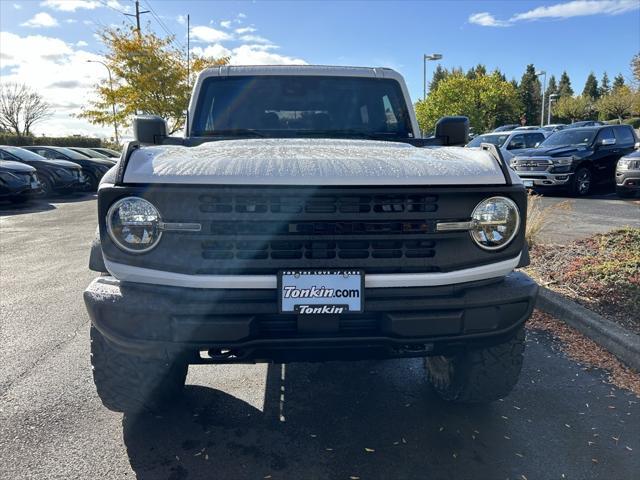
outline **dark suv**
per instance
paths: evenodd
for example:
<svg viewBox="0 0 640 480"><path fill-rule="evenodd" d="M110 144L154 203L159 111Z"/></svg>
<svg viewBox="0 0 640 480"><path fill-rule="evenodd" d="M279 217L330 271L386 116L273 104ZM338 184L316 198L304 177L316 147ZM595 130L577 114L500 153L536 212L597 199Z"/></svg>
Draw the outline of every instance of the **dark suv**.
<svg viewBox="0 0 640 480"><path fill-rule="evenodd" d="M511 160L511 166L523 180L525 186L543 189L548 188L559 188L567 190L572 194L578 196L588 195L595 183L613 183L617 160L632 151L637 140L632 127L628 125L612 125L567 129L554 133L535 149L522 150Z"/></svg>

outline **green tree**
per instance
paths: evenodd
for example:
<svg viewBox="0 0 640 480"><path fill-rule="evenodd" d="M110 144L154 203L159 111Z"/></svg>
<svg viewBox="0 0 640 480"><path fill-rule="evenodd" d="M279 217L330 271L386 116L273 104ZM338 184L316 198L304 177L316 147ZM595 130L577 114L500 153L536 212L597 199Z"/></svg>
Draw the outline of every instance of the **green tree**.
<svg viewBox="0 0 640 480"><path fill-rule="evenodd" d="M459 73L453 74L439 82L438 88L429 95L427 99L416 104L416 114L422 131L432 131L438 119L448 115L466 115L470 120L471 125L477 133L490 130L501 124L517 121L521 108L517 90L508 82L503 81L499 73L494 72L490 75L479 76L471 79Z"/></svg>
<svg viewBox="0 0 640 480"><path fill-rule="evenodd" d="M555 76L551 75L549 79L548 85L545 94L547 101L550 96L550 95L559 93L558 92L558 87Z"/></svg>
<svg viewBox="0 0 640 480"><path fill-rule="evenodd" d="M600 83L600 92L599 92L601 97L609 94L611 90L611 86L610 83L609 78L606 72L604 72Z"/></svg>
<svg viewBox="0 0 640 480"><path fill-rule="evenodd" d="M487 70L485 66L481 64L479 64L474 67L470 68L466 75L467 77L468 78L473 79L477 77L486 75L487 74Z"/></svg>
<svg viewBox="0 0 640 480"><path fill-rule="evenodd" d="M429 91L430 93L436 90L440 81L443 80L449 76L448 69L443 68L439 63L433 73L432 79L429 85Z"/></svg>
<svg viewBox="0 0 640 480"><path fill-rule="evenodd" d="M528 64L520 82L518 90L521 102L524 110L523 113L526 119L526 123L529 125L534 125L540 122L541 108L541 86L536 74L535 68L533 64Z"/></svg>
<svg viewBox="0 0 640 480"><path fill-rule="evenodd" d="M619 74L615 76L613 81L612 88L612 92L614 92L618 89L624 86L625 86L625 81L623 76L620 72Z"/></svg>
<svg viewBox="0 0 640 480"><path fill-rule="evenodd" d="M568 122L573 122L584 119L586 117L590 114L592 108L590 99L582 96L576 97L564 96L559 98L557 102L553 105L552 112L554 116Z"/></svg>
<svg viewBox="0 0 640 480"><path fill-rule="evenodd" d="M598 82L593 72L591 72L588 76L583 90L582 95L593 100L597 100L599 96Z"/></svg>
<svg viewBox="0 0 640 480"><path fill-rule="evenodd" d="M563 71L558 86L558 93L560 97L573 96L574 92L571 86L571 82L569 77L566 71Z"/></svg>
<svg viewBox="0 0 640 480"><path fill-rule="evenodd" d="M624 118L632 113L639 100L640 93L631 91L629 87L623 85L615 89L614 89L610 95L601 98L597 105L598 110L605 115L618 119L620 124Z"/></svg>
<svg viewBox="0 0 640 480"><path fill-rule="evenodd" d="M135 114L156 114L167 120L169 133L173 133L183 127L185 118L183 112L187 107L191 88L190 81L187 81L187 65L185 53L174 46L172 37L161 38L152 33L140 35L132 28L107 28L98 33L106 49L104 60L113 74L113 92L107 80L95 86L95 100L77 116L99 125L113 125L112 104L117 104L116 124L123 126L129 126ZM193 55L190 62L191 72L196 72L210 66L228 63L228 58L213 59Z"/></svg>

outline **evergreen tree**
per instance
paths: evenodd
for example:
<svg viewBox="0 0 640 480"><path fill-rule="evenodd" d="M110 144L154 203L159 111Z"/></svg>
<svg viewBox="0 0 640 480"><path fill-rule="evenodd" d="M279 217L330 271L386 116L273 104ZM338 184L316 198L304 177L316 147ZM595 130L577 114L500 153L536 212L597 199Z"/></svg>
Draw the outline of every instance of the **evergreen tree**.
<svg viewBox="0 0 640 480"><path fill-rule="evenodd" d="M524 115L527 125L534 125L540 123L541 107L541 86L536 74L535 68L533 64L528 64L519 85L518 91L521 102L524 108Z"/></svg>
<svg viewBox="0 0 640 480"><path fill-rule="evenodd" d="M571 86L571 82L569 77L566 71L563 71L558 86L558 93L560 97L569 96L573 96L574 92Z"/></svg>
<svg viewBox="0 0 640 480"><path fill-rule="evenodd" d="M481 64L478 64L477 66L470 68L466 75L468 79L474 79L481 76L485 76L487 74L487 70L485 66Z"/></svg>
<svg viewBox="0 0 640 480"><path fill-rule="evenodd" d="M612 86L612 92L614 92L619 88L624 86L625 84L624 78L620 72L619 74L614 77L614 80Z"/></svg>
<svg viewBox="0 0 640 480"><path fill-rule="evenodd" d="M513 87L517 89L518 89L518 83L516 79L514 78L512 78L510 82Z"/></svg>
<svg viewBox="0 0 640 480"><path fill-rule="evenodd" d="M545 90L545 95L547 99L553 94L557 94L558 92L558 88L555 76L551 75L549 79L548 85L546 91Z"/></svg>
<svg viewBox="0 0 640 480"><path fill-rule="evenodd" d="M599 95L598 84L597 79L592 71L588 76L583 90L582 95L593 100L598 99Z"/></svg>
<svg viewBox="0 0 640 480"><path fill-rule="evenodd" d="M432 92L436 90L438 86L439 82L443 80L449 76L448 69L443 68L439 63L433 73L432 79L429 85L429 91Z"/></svg>
<svg viewBox="0 0 640 480"><path fill-rule="evenodd" d="M493 75L497 75L503 82L507 82L506 77L499 69L500 68L496 68L492 73Z"/></svg>
<svg viewBox="0 0 640 480"><path fill-rule="evenodd" d="M600 83L600 96L605 96L609 94L611 90L611 86L610 83L609 78L606 72L604 72Z"/></svg>

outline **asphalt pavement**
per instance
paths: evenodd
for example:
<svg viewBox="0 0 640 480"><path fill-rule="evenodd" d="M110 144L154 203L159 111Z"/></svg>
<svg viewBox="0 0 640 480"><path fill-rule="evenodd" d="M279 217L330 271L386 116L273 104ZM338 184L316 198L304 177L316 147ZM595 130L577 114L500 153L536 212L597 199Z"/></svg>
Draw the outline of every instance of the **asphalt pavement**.
<svg viewBox="0 0 640 480"><path fill-rule="evenodd" d="M95 275L87 269L88 247L95 231L95 197L85 196L18 208L0 204L0 478L15 479L294 479L593 479L622 480L639 478L640 466L640 398L606 383L606 373L585 368L568 359L549 335L529 331L525 363L520 383L508 398L488 406L453 406L438 400L426 381L421 360L275 365L191 366L184 398L164 416L131 418L105 410L94 391L89 360L89 320L82 301L82 291ZM612 215L605 210L628 208L632 220L638 204L607 199L589 210L595 224Z"/></svg>

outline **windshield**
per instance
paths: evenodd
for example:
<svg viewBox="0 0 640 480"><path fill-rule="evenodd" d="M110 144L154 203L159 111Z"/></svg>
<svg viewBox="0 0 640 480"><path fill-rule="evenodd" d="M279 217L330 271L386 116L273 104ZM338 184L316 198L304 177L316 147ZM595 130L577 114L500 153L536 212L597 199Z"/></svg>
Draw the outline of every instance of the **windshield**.
<svg viewBox="0 0 640 480"><path fill-rule="evenodd" d="M18 158L22 160L29 160L40 161L47 159L35 153L28 150L17 147L6 146L1 148L2 149Z"/></svg>
<svg viewBox="0 0 640 480"><path fill-rule="evenodd" d="M486 135L482 135L478 136L466 145L469 147L479 147L483 143L490 143L498 147L502 147L506 141L509 137L509 134L499 135Z"/></svg>
<svg viewBox="0 0 640 480"><path fill-rule="evenodd" d="M566 130L558 131L554 133L541 143L540 147L559 146L572 146L587 145L591 144L598 130L592 129L587 130L585 129L570 129Z"/></svg>
<svg viewBox="0 0 640 480"><path fill-rule="evenodd" d="M252 136L285 137L298 136L375 138L413 138L409 113L399 84L396 80L349 77L300 76L245 76L241 77L209 78L204 81L196 110L192 131L192 136Z"/></svg>
<svg viewBox="0 0 640 480"><path fill-rule="evenodd" d="M84 155L68 148L62 147L56 147L56 150L74 160L86 160L87 156Z"/></svg>

